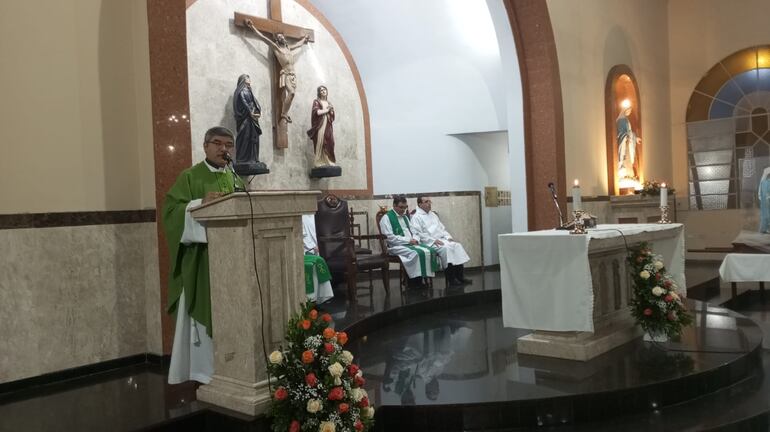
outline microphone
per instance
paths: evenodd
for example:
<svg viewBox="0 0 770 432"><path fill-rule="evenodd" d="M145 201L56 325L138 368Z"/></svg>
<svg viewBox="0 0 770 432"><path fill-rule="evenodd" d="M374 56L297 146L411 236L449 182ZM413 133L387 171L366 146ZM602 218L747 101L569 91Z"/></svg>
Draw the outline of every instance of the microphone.
<svg viewBox="0 0 770 432"><path fill-rule="evenodd" d="M547 186L551 193L552 199L557 210L559 217L559 228L563 228L564 226L563 216L560 207L558 203L557 195L554 183L553 182L549 182Z"/></svg>
<svg viewBox="0 0 770 432"><path fill-rule="evenodd" d="M228 152L224 152L223 156L222 157L227 163L226 167L227 166L229 167L231 172L233 176L233 191L236 192L245 190L245 188L239 188L237 185L236 178L240 178L235 172L233 166L233 162L232 158Z"/></svg>

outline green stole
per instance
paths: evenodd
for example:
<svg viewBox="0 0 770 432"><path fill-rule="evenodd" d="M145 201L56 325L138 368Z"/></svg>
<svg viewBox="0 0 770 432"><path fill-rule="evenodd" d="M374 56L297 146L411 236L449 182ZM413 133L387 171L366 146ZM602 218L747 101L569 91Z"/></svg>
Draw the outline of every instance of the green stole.
<svg viewBox="0 0 770 432"><path fill-rule="evenodd" d="M203 198L209 192L233 193L233 175L230 171L218 172L211 172L205 162L201 162L182 172L166 195L162 209L161 218L167 241L170 261L170 269L167 313L176 313L179 299L184 289L187 310L191 317L205 326L209 336L213 335L211 316L208 245L204 243L194 243L186 246L180 243L184 227L186 208L190 201Z"/></svg>
<svg viewBox="0 0 770 432"><path fill-rule="evenodd" d="M425 245L418 246L407 244L402 246L417 252L421 270L421 277L427 277L425 248L430 251L430 260L432 269L435 273L439 268L436 250L432 247ZM400 236L405 236L404 232L398 219L401 218L404 222L411 235L411 230L408 219L405 215L400 216L391 208L386 214L390 222L394 234Z"/></svg>
<svg viewBox="0 0 770 432"><path fill-rule="evenodd" d="M313 269L315 268L317 272L318 283L320 284L331 280L331 274L326 262L322 257L315 255L305 254L304 257L305 282L306 286L306 294L312 294L314 290L313 279Z"/></svg>

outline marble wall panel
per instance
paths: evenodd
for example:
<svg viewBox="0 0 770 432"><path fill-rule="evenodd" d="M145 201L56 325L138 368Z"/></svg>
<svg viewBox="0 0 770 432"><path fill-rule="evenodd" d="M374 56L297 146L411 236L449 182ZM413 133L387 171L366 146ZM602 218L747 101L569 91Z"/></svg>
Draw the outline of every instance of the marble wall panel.
<svg viewBox="0 0 770 432"><path fill-rule="evenodd" d="M339 46L327 29L305 8L293 1L282 1L283 22L314 29L316 41L296 51L297 92L289 114L294 121L289 126L289 148L277 150L273 146L273 105L271 95L271 77L273 66L273 57L266 44L249 31L233 26L233 15L235 11L262 17L267 17L266 2L249 0L198 0L187 9L187 39L190 106L190 122L192 133L192 157L194 163L203 159L202 139L206 129L214 125L222 125L235 130L232 106L232 99L238 76L244 73L250 74L254 94L262 106L260 152L259 158L271 169L270 174L257 176L249 186L256 190L289 189L293 190L314 189L358 190L367 189L366 150L363 107L353 74ZM335 152L344 176L323 180L311 180L308 175L312 166L312 146L306 134L310 126L310 111L317 87L322 84L329 88L329 100L335 107L336 119L334 123Z"/></svg>
<svg viewBox="0 0 770 432"><path fill-rule="evenodd" d="M0 231L0 244L8 245L0 257L0 316L3 320L4 336L0 341L0 382L12 381L55 371L147 352L160 352L159 308L157 258L154 223L5 230Z"/></svg>
<svg viewBox="0 0 770 432"><path fill-rule="evenodd" d="M482 266L482 247L480 207L480 194L474 195L431 196L433 210L437 212L442 222L457 241L462 243L471 260L466 266L473 267ZM352 198L348 200L349 207L354 211L368 211L369 234L377 234L378 230L375 221L375 216L379 210L380 206L392 207L392 198L376 198L360 199ZM362 224L361 232L366 233L366 221L364 216L356 216L356 222ZM407 198L410 210L417 208L416 198ZM380 251L379 246L376 241L371 241L372 250Z"/></svg>

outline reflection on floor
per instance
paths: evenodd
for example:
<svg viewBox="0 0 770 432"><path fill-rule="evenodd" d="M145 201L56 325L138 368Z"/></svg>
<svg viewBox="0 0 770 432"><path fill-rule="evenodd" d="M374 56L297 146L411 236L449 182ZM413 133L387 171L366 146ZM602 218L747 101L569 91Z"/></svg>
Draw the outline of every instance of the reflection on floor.
<svg viewBox="0 0 770 432"><path fill-rule="evenodd" d="M389 365L374 352L360 355L367 372L382 377L379 390L371 389L370 393L379 392L378 400L392 403L449 403L468 397L468 388L454 388L460 378L488 376L491 384L500 373L518 377L516 389L498 386L488 397L504 399L514 392L520 397L546 397L542 388L527 387L528 374L534 373L519 361L512 370L515 347L509 342L521 331L502 328L495 308L483 307L464 310L442 312L445 324L429 329L427 340L424 335L415 337L413 330L420 322L396 322L376 337L386 342L382 346L399 347ZM62 431L206 430L265 430L265 423L247 426L246 418L239 426L225 425L220 418L194 416L207 406L194 400L195 392L192 386L167 386L163 369L157 366L143 365L11 395L0 395L0 431ZM603 423L551 428L533 428L537 430L582 431L702 430L726 424L738 419L751 419L742 430L766 430L770 408L770 376L754 375L729 388L685 403L644 414L629 416ZM344 328L368 316L401 306L468 292L500 289L499 271L467 272L474 284L461 287L447 287L438 277L432 289L400 292L396 277L391 282L391 291L388 296L376 280L370 290L368 281L360 281L356 305L350 307L344 298L336 298L321 307L333 315L337 328ZM770 307L758 307L750 301L742 311L766 330L770 328ZM443 349L448 344L460 344L472 348L478 344L477 334L486 332L487 338L497 342L491 346L452 354ZM612 385L619 376L614 375L576 386L593 386L597 389ZM706 280L717 271L718 263L713 268L699 267L696 274L687 278ZM416 361L425 345L433 347L434 353L429 362ZM551 386L553 394L569 393L575 388ZM461 360L467 368L452 370L452 364ZM763 352L763 365L770 365L770 353ZM728 285L715 300L724 300Z"/></svg>

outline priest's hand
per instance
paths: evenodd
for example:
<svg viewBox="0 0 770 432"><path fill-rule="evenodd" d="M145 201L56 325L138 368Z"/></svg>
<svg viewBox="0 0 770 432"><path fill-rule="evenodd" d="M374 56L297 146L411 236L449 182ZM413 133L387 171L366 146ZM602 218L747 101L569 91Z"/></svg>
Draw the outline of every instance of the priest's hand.
<svg viewBox="0 0 770 432"><path fill-rule="evenodd" d="M223 192L208 192L202 200L202 204L212 201L225 195Z"/></svg>
<svg viewBox="0 0 770 432"><path fill-rule="evenodd" d="M417 245L418 243L419 242L415 239L411 239L409 243L412 245Z"/></svg>
<svg viewBox="0 0 770 432"><path fill-rule="evenodd" d="M434 245L439 246L443 246L444 244L445 243L440 240L435 240L434 243Z"/></svg>

